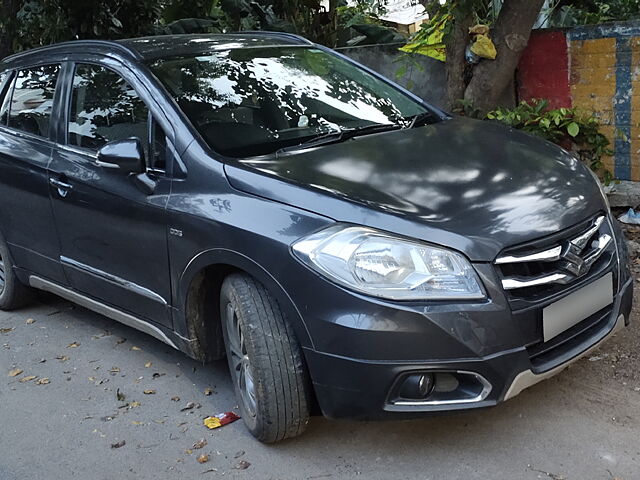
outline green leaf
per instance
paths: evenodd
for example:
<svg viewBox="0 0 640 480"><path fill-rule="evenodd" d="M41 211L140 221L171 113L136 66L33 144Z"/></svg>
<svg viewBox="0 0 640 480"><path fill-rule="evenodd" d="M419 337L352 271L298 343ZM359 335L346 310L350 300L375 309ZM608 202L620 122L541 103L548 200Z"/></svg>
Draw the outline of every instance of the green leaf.
<svg viewBox="0 0 640 480"><path fill-rule="evenodd" d="M577 136L580 130L580 129L579 125L575 122L571 122L567 127L567 131L570 136L575 137Z"/></svg>

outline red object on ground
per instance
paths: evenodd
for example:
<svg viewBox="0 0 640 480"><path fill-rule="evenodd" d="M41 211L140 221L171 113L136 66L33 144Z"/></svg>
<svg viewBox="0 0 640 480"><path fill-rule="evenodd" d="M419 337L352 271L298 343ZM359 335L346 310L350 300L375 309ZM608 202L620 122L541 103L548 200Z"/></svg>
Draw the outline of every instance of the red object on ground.
<svg viewBox="0 0 640 480"><path fill-rule="evenodd" d="M203 422L206 427L210 429L214 429L219 428L235 421L242 418L233 412L226 412L205 418Z"/></svg>
<svg viewBox="0 0 640 480"><path fill-rule="evenodd" d="M527 47L523 53L517 71L518 99L527 101L535 98L549 99L549 108L572 107L572 102L569 81L569 61L567 40L564 32L555 30L544 30L540 31L533 31Z"/></svg>
<svg viewBox="0 0 640 480"><path fill-rule="evenodd" d="M222 426L233 422L241 418L241 417L236 414L233 412L226 412L223 414L216 415L216 417L220 419L220 422Z"/></svg>

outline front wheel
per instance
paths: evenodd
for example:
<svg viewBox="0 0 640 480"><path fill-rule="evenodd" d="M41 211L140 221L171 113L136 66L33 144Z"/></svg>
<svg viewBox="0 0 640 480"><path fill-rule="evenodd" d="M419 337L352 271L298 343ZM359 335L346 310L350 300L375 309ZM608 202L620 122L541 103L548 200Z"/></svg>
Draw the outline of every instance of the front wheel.
<svg viewBox="0 0 640 480"><path fill-rule="evenodd" d="M221 317L227 358L243 418L250 432L259 440L266 443L271 443L299 435L305 430L309 417L309 382L300 347L291 328L275 300L263 286L247 275L234 274L226 278L221 289Z"/></svg>

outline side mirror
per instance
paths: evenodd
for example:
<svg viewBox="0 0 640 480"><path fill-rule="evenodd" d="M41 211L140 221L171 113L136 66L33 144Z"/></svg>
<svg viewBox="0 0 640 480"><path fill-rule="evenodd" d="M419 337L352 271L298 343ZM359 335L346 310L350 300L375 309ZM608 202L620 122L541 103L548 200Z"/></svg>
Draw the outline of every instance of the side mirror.
<svg viewBox="0 0 640 480"><path fill-rule="evenodd" d="M142 144L138 138L129 138L127 139L114 141L106 144L97 151L97 161L98 165L108 168L118 168L123 172L136 174L145 172L146 168Z"/></svg>

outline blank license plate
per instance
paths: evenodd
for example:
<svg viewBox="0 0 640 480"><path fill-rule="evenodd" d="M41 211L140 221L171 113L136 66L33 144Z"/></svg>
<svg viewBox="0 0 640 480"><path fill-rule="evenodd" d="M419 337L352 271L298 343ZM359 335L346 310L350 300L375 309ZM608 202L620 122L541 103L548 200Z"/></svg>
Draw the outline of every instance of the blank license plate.
<svg viewBox="0 0 640 480"><path fill-rule="evenodd" d="M543 309L543 327L544 341L546 342L600 310L609 305L613 302L613 281L611 272L603 277L560 300L548 306Z"/></svg>

